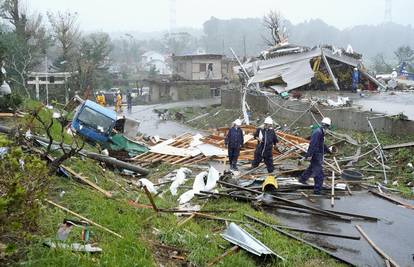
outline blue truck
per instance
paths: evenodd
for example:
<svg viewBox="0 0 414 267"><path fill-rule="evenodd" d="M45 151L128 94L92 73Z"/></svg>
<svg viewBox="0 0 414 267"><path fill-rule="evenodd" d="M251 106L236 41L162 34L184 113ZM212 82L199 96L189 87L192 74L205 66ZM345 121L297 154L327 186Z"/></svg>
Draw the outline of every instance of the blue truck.
<svg viewBox="0 0 414 267"><path fill-rule="evenodd" d="M135 141L135 138L138 132L139 122L125 117L118 117L116 112L110 109L108 109L90 100L86 100L82 104L78 106L72 121L71 126L72 131L86 139L89 143L98 144L103 148L108 149L110 153L122 151L127 152L129 156L134 156L141 153L147 152L148 148L144 145Z"/></svg>
<svg viewBox="0 0 414 267"><path fill-rule="evenodd" d="M71 127L75 132L84 137L90 141L102 144L109 142L109 137L115 126L117 119L117 114L116 112L101 106L93 101L86 100L77 110L72 121Z"/></svg>

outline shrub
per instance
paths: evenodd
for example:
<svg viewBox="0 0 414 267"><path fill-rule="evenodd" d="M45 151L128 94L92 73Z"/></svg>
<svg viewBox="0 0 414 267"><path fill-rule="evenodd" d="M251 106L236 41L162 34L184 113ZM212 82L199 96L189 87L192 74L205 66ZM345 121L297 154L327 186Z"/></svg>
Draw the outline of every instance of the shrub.
<svg viewBox="0 0 414 267"><path fill-rule="evenodd" d="M23 153L21 148L15 146L3 136L0 135L0 147L6 147L8 150L0 161L0 243L7 244L8 250L8 256L12 255L17 252L14 248L22 247L16 244L24 241L30 236L30 233L36 231L40 213L40 202L45 196L47 192L50 179L47 174L47 167L36 155ZM0 263L6 259L0 257Z"/></svg>

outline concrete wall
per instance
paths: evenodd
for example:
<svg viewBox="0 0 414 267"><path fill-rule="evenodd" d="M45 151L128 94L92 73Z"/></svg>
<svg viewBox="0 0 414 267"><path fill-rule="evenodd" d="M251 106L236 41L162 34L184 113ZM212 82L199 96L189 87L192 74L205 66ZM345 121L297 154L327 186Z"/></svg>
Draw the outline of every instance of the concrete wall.
<svg viewBox="0 0 414 267"><path fill-rule="evenodd" d="M297 124L310 125L315 122L310 112L302 116L303 112L309 109L310 104L297 101L283 100L273 96L271 100L263 96L248 95L246 98L248 104L252 110L257 112L275 114L273 117L275 119L280 118L286 120L293 121L297 119ZM371 131L366 118L371 118L381 116L381 114L361 111L351 108L343 108L335 109L319 105L318 108L324 115L330 117L337 128L354 130L358 131L367 132ZM407 121L397 120L385 117L371 119L371 122L376 132L380 132L393 135L410 135L414 134L414 121ZM241 102L240 92L236 90L222 90L222 106L226 108L240 108L240 100ZM318 121L321 117L315 108L310 110Z"/></svg>

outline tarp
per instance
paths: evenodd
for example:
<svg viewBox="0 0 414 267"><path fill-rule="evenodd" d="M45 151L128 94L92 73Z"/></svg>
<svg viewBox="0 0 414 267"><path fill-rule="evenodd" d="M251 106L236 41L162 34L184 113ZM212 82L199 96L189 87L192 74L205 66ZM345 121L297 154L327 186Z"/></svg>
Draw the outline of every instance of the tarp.
<svg viewBox="0 0 414 267"><path fill-rule="evenodd" d="M111 144L110 145L110 149L116 151L127 151L130 157L131 156L132 157L146 152L150 150L145 146L132 141L125 137L124 135L120 134L116 134L110 137Z"/></svg>

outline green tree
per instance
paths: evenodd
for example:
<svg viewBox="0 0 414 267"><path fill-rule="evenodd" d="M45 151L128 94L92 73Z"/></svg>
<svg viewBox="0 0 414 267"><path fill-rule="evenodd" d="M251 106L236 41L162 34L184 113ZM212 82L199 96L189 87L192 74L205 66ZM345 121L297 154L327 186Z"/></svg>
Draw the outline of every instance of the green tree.
<svg viewBox="0 0 414 267"><path fill-rule="evenodd" d="M372 59L373 65L372 63L372 68L378 73L391 73L392 69L393 69L391 65L386 62L383 54L378 54Z"/></svg>
<svg viewBox="0 0 414 267"><path fill-rule="evenodd" d="M101 86L108 78L109 74L108 70L110 63L109 55L111 50L110 38L108 34L104 33L93 33L82 38L79 51L77 58L78 84L80 89L84 90L89 87L93 89Z"/></svg>
<svg viewBox="0 0 414 267"><path fill-rule="evenodd" d="M409 46L402 46L398 48L394 53L395 56L398 61L398 64L402 64L404 62L410 63L414 63L414 50Z"/></svg>
<svg viewBox="0 0 414 267"><path fill-rule="evenodd" d="M14 86L20 91L21 90L29 97L31 96L27 88L27 77L30 71L41 62L43 56L48 46L50 46L50 38L48 37L46 29L43 23L43 18L41 14L28 14L27 10L19 0L4 0L0 2L0 17L9 22L13 29L10 31L3 30L0 37L0 45L5 51L4 55L5 67L8 71L8 79L12 81Z"/></svg>

